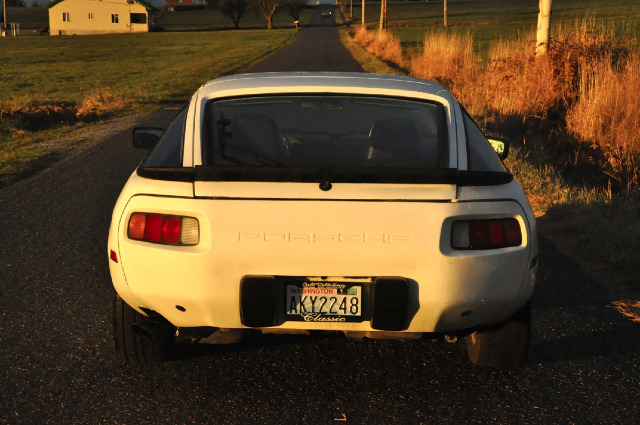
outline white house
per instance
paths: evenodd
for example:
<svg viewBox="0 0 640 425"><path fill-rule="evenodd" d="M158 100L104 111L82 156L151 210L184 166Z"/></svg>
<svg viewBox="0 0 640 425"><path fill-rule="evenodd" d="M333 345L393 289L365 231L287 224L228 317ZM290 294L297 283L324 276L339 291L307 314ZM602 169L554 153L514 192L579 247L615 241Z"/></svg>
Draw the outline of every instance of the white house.
<svg viewBox="0 0 640 425"><path fill-rule="evenodd" d="M48 4L50 35L80 35L114 33L149 32L153 15L158 11L154 6L142 0L53 0Z"/></svg>

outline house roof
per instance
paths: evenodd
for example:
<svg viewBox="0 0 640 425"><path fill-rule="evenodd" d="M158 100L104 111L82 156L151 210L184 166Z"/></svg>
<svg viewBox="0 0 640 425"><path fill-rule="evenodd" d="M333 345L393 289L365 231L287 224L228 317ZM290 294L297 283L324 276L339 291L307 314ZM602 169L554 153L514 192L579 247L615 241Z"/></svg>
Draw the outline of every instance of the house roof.
<svg viewBox="0 0 640 425"><path fill-rule="evenodd" d="M132 1L136 3L138 3L145 7L147 10L154 11L159 11L156 7L149 3L143 0L126 0L128 1ZM53 0L47 4L47 7L50 8L64 1L65 0Z"/></svg>

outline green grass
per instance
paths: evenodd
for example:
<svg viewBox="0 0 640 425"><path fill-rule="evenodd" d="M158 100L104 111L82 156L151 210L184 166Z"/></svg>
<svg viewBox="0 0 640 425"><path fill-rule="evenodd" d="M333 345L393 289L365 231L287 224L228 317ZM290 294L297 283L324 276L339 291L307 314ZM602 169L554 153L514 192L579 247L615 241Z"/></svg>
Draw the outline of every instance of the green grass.
<svg viewBox="0 0 640 425"><path fill-rule="evenodd" d="M453 31L470 34L476 43L475 49L485 56L492 42L517 36L534 37L537 23L538 2L529 0L511 0L507 1L485 0L448 0L448 31ZM599 21L610 25L625 37L630 33L636 36L640 35L640 3L634 2L591 0L554 0L552 6L552 23L555 28L577 21L581 21L588 16L597 16ZM443 1L417 2L391 1L388 5L388 28L400 39L404 49L409 50L417 48L422 44L425 33L436 28L443 28ZM378 26L380 9L380 3L367 3L365 7L367 28L374 28ZM359 25L361 21L361 2L354 2L353 25Z"/></svg>
<svg viewBox="0 0 640 425"><path fill-rule="evenodd" d="M69 111L96 94L108 94L114 98L113 109L105 111L101 118L154 108L161 104L185 101L202 83L217 77L241 72L279 48L293 41L297 34L288 15L279 12L274 18L275 30L266 30L266 19L248 12L241 21L239 30L230 30L233 22L216 11L164 12L158 23L165 31L145 34L118 34L65 37L0 37L0 136L0 188L40 168L58 150L52 141L92 124L83 119L68 120ZM48 25L48 8L8 8L7 15L10 22L19 22L22 35L35 35L33 30ZM308 22L311 11L303 11L302 23ZM64 113L56 115L47 111L61 107ZM38 119L24 117L34 111L39 111Z"/></svg>
<svg viewBox="0 0 640 425"><path fill-rule="evenodd" d="M140 108L147 109L163 103L185 101L202 83L219 76L242 72L255 62L293 40L298 32L293 29L179 32L61 37L0 37L0 73L3 77L0 86L0 186L6 185L39 168L44 158L56 151L55 144L42 147L42 143L62 136L85 124L81 122L58 122L47 116L47 125L41 126L28 125L20 114L11 113L17 109L24 111L32 110L38 105L77 105L93 94L106 92L121 100L120 113L128 113Z"/></svg>
<svg viewBox="0 0 640 425"><path fill-rule="evenodd" d="M292 40L296 34L295 30L241 30L235 31L200 32L168 32L137 34L118 34L91 36L57 37L21 37L0 39L0 46L4 59L0 64L0 72L3 76L3 83L0 87L0 100L25 97L35 100L57 103L64 102L77 102L92 90L109 88L115 95L144 102L156 102L182 100L186 98L201 84L212 78L241 71L257 60Z"/></svg>

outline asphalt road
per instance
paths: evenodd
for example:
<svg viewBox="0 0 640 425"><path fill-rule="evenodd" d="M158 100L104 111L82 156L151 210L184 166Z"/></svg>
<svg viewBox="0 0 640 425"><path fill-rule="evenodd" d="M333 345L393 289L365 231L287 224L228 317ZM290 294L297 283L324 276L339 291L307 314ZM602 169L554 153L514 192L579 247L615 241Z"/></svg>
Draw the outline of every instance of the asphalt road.
<svg viewBox="0 0 640 425"><path fill-rule="evenodd" d="M451 344L427 341L353 341L332 337L273 337L234 346L210 347L188 353L180 359L142 369L123 364L115 354L111 338L111 305L113 294L108 272L106 244L111 211L120 189L144 153L130 148L130 131L123 131L84 151L76 153L32 177L0 191L0 423L17 424L253 424L446 424L472 423L495 424L586 424L599 423L636 424L640 422L640 325L624 319L609 306L606 291L542 236L539 278L533 301L533 338L528 362L521 370L509 371L476 368L467 362L463 343ZM325 25L304 29L297 43L334 37L335 29ZM144 118L140 125L164 125L178 111L171 108ZM342 50L337 44L324 49L329 53ZM297 52L299 63L309 63ZM304 48L299 52L318 53Z"/></svg>

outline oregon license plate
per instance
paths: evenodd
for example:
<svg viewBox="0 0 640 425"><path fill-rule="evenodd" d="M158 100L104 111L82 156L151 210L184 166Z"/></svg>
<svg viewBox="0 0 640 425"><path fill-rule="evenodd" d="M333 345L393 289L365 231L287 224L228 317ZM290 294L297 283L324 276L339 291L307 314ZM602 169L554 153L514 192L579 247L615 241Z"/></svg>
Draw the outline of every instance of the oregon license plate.
<svg viewBox="0 0 640 425"><path fill-rule="evenodd" d="M286 282L286 299L285 316L286 320L313 322L362 322L362 284L335 282Z"/></svg>

